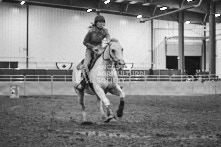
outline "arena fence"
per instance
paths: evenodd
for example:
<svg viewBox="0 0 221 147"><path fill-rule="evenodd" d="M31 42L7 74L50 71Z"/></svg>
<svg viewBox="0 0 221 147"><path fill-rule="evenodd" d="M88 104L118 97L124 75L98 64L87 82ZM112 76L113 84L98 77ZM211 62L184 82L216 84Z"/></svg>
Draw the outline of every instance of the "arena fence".
<svg viewBox="0 0 221 147"><path fill-rule="evenodd" d="M218 76L214 75L197 75L195 76L189 75L150 75L119 75L119 81L125 82L132 81L175 81L179 82L186 81L216 81L221 80ZM73 77L70 75L0 75L0 81L14 82L15 81L24 81L22 82L29 81L34 81L38 82L45 81L53 81L72 82L74 77Z"/></svg>
<svg viewBox="0 0 221 147"><path fill-rule="evenodd" d="M128 95L190 95L221 94L221 81L217 76L213 75L199 75L195 76L181 75L130 75L119 75L119 84L123 87L124 92ZM18 87L19 95L23 96L30 95L77 95L73 87L74 85L74 78L70 75L0 75L0 95L10 95L11 93L10 88L14 87Z"/></svg>

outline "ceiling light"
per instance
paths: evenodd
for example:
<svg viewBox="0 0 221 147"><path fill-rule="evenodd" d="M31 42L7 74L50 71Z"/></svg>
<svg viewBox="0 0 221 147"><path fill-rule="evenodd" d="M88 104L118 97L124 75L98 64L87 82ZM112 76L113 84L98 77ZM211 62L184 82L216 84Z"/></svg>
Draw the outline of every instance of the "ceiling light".
<svg viewBox="0 0 221 147"><path fill-rule="evenodd" d="M20 4L20 5L24 5L25 3L25 1L21 1Z"/></svg>
<svg viewBox="0 0 221 147"><path fill-rule="evenodd" d="M105 4L111 3L110 2L110 0L105 0L104 3Z"/></svg>
<svg viewBox="0 0 221 147"><path fill-rule="evenodd" d="M144 3L141 5L146 6L150 5L150 3Z"/></svg>
<svg viewBox="0 0 221 147"><path fill-rule="evenodd" d="M219 13L215 14L215 17L217 17L221 16L221 14L217 14Z"/></svg>
<svg viewBox="0 0 221 147"><path fill-rule="evenodd" d="M125 0L117 0L114 2L120 3L124 1Z"/></svg>
<svg viewBox="0 0 221 147"><path fill-rule="evenodd" d="M167 9L167 7L161 7L160 10L163 11Z"/></svg>
<svg viewBox="0 0 221 147"><path fill-rule="evenodd" d="M189 21L184 22L187 24L188 24L192 23Z"/></svg>
<svg viewBox="0 0 221 147"><path fill-rule="evenodd" d="M142 15L137 15L138 20L139 19L142 18Z"/></svg>
<svg viewBox="0 0 221 147"><path fill-rule="evenodd" d="M187 0L187 2L192 2L194 0Z"/></svg>
<svg viewBox="0 0 221 147"><path fill-rule="evenodd" d="M87 13L90 13L92 10L93 9L87 9Z"/></svg>
<svg viewBox="0 0 221 147"><path fill-rule="evenodd" d="M139 2L136 1L133 1L129 2L129 4L135 4Z"/></svg>

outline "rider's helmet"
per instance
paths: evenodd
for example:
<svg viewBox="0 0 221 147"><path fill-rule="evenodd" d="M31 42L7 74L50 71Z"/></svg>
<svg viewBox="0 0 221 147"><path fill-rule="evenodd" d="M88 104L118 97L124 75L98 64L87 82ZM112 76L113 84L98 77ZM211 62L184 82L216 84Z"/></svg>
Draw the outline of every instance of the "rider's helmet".
<svg viewBox="0 0 221 147"><path fill-rule="evenodd" d="M103 22L105 22L105 18L101 15L99 15L95 17L94 24L95 24L100 21Z"/></svg>

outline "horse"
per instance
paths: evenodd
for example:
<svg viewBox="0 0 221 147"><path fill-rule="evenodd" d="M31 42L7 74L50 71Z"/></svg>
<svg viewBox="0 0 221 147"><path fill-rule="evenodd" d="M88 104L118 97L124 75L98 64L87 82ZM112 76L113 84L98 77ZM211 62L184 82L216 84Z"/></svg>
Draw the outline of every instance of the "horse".
<svg viewBox="0 0 221 147"><path fill-rule="evenodd" d="M85 93L92 95L96 95L97 99L98 106L100 111L102 120L107 123L107 122L112 121L110 120L116 121L116 117L112 111L110 102L106 95L108 92L112 94L120 97L120 101L119 106L117 112L116 110L117 117L121 118L123 115L125 97L125 93L123 92L122 88L119 84L117 71L116 69L116 65L125 65L125 63L123 57L123 49L121 45L117 39L111 39L109 43L107 44L105 48L101 49L97 49L96 51L99 55L94 63L93 67L91 68L89 73L88 74L89 82L83 91L81 91L76 88L77 86L80 82L82 78L82 72L78 65L76 69L77 74L75 74L76 79L75 84L75 90L77 94L79 102L82 108L82 114L83 122L88 122L86 114L86 110L84 96ZM107 111L107 116L105 113L103 109L103 103ZM81 61L80 65L84 64Z"/></svg>

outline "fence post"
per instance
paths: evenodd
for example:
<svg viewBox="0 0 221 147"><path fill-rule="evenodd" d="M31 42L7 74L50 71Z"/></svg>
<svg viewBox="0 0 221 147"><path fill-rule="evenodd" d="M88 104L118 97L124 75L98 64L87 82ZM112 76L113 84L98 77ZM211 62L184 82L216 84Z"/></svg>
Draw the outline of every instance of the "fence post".
<svg viewBox="0 0 221 147"><path fill-rule="evenodd" d="M24 75L24 96L26 96L26 75Z"/></svg>
<svg viewBox="0 0 221 147"><path fill-rule="evenodd" d="M145 78L144 82L145 80L145 96L147 94L146 91L147 87L146 89L147 79L146 80L147 75L145 71L144 79Z"/></svg>
<svg viewBox="0 0 221 147"><path fill-rule="evenodd" d="M130 96L131 94L131 68L129 71L129 80L130 92Z"/></svg>
<svg viewBox="0 0 221 147"><path fill-rule="evenodd" d="M53 75L51 75L51 97L53 94Z"/></svg>

